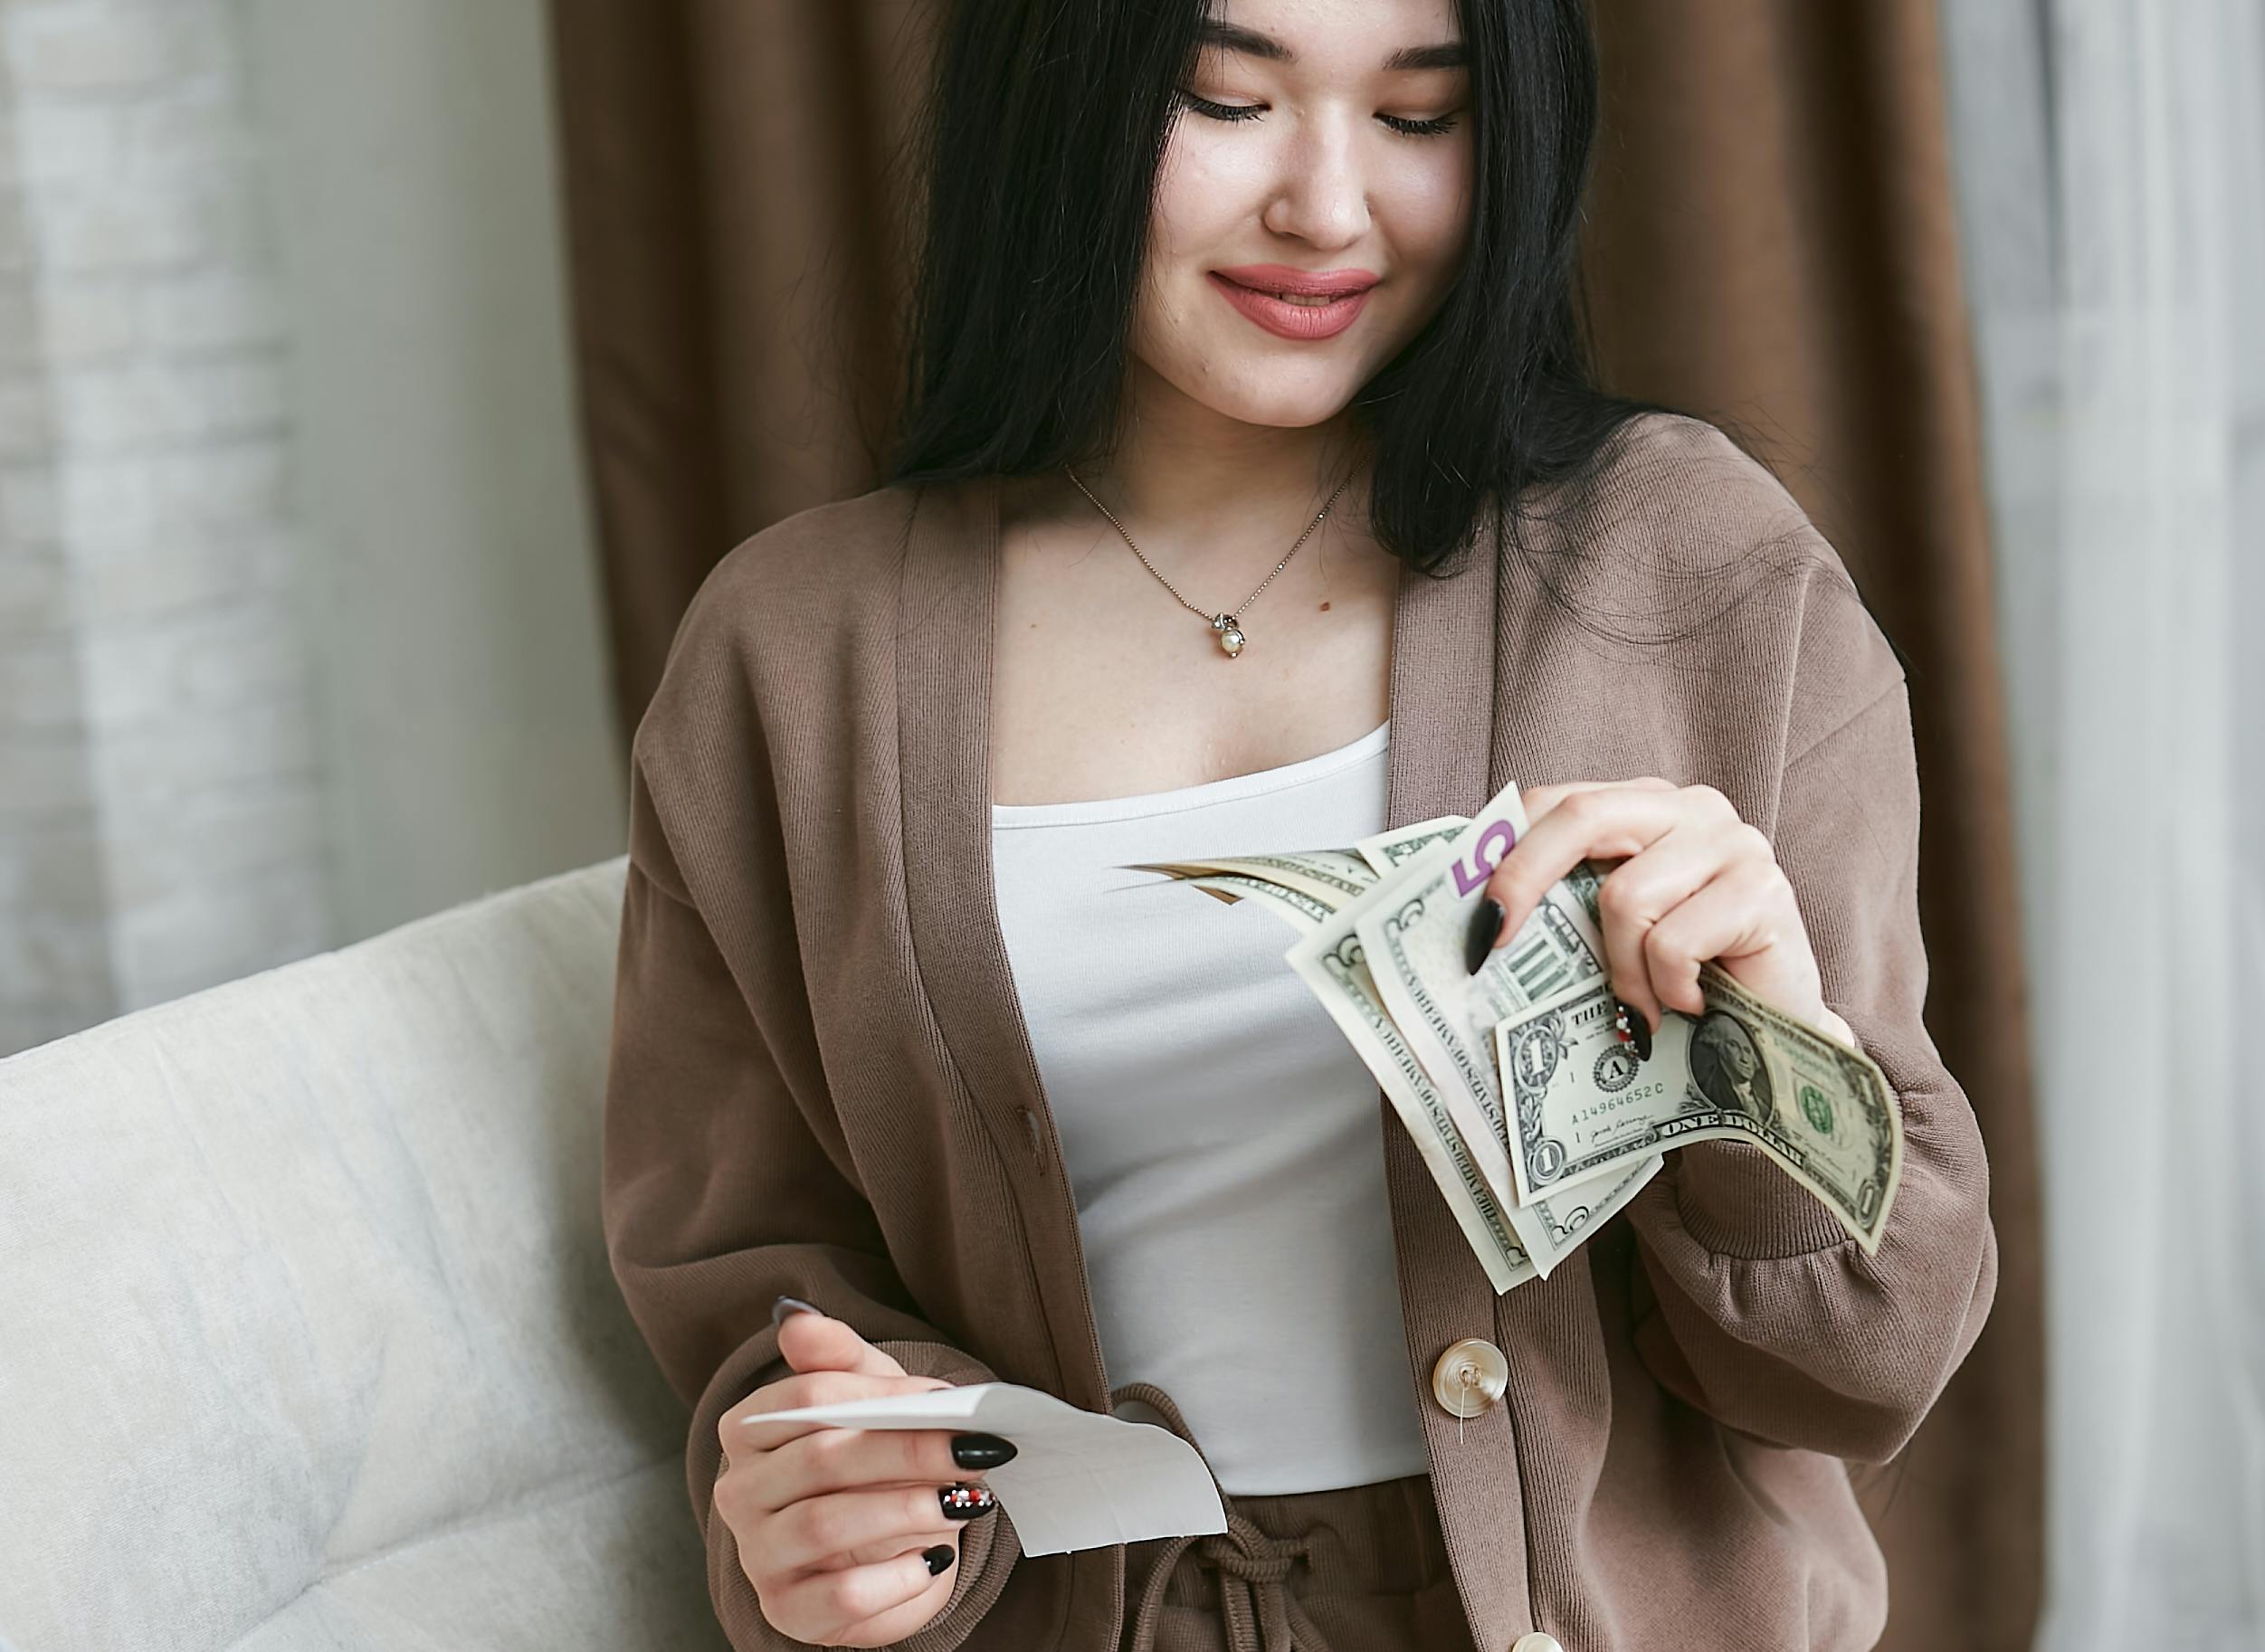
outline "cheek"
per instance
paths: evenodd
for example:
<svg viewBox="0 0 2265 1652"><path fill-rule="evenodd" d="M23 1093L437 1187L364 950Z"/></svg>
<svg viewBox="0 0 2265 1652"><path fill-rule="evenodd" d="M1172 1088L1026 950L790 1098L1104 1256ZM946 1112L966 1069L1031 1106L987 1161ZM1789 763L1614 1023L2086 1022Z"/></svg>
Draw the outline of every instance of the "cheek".
<svg viewBox="0 0 2265 1652"><path fill-rule="evenodd" d="M1218 252L1237 228L1255 214L1261 201L1254 195L1259 184L1253 145L1236 149L1206 140L1183 119L1167 147L1157 182L1149 238L1152 264L1164 271Z"/></svg>
<svg viewBox="0 0 2265 1652"><path fill-rule="evenodd" d="M1230 261L1239 234L1258 209L1252 203L1251 166L1187 131L1185 121L1167 147L1157 182L1147 242L1143 279L1137 308L1132 348L1152 366L1162 368L1179 361L1194 362L1204 353L1202 344L1187 330L1207 316L1206 271L1215 263Z"/></svg>
<svg viewBox="0 0 2265 1652"><path fill-rule="evenodd" d="M1420 275L1420 283L1434 295L1452 281L1467 243L1471 201L1472 160L1468 138L1437 144L1437 153L1420 149L1394 168L1389 186L1378 198L1388 204L1388 223L1395 254L1407 272Z"/></svg>

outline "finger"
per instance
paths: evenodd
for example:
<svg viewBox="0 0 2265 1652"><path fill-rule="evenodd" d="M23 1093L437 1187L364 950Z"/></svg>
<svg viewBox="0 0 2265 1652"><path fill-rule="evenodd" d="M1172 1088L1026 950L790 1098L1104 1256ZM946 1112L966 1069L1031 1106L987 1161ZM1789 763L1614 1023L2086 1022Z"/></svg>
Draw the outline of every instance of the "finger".
<svg viewBox="0 0 2265 1652"><path fill-rule="evenodd" d="M953 1430L820 1428L776 1447L766 1466L761 1501L775 1510L808 1497L850 1488L923 1484L932 1488L964 1481L981 1482L983 1470L960 1467L952 1457Z"/></svg>
<svg viewBox="0 0 2265 1652"><path fill-rule="evenodd" d="M766 1413L839 1403L850 1400L928 1391L953 1384L937 1378L871 1376L855 1372L822 1371L791 1375L760 1387L725 1413L719 1422L719 1438L727 1454L768 1450L814 1429L826 1429L831 1425L804 1421L766 1422Z"/></svg>
<svg viewBox="0 0 2265 1652"><path fill-rule="evenodd" d="M1642 1014L1652 1030L1658 1030L1663 1007L1670 1003L1650 973L1646 950L1647 933L1671 910L1714 878L1734 859L1741 845L1737 835L1708 824L1687 822L1678 824L1640 853L1620 863L1599 885L1597 901L1606 949L1608 972L1614 994Z"/></svg>
<svg viewBox="0 0 2265 1652"><path fill-rule="evenodd" d="M1768 952L1781 944L1784 935L1775 887L1784 881L1774 868L1746 859L1731 861L1710 881L1650 927L1643 944L1649 974L1663 1002L1692 1015L1703 1014L1706 1003L1698 982L1701 960L1747 957ZM1774 996L1760 982L1749 982L1763 997Z"/></svg>
<svg viewBox="0 0 2265 1652"><path fill-rule="evenodd" d="M900 1538L876 1543L861 1549L853 1556L842 1557L845 1564L862 1565L881 1564L907 1555L916 1556L940 1544L956 1547L958 1533L956 1527L939 1527L929 1532L908 1534Z"/></svg>
<svg viewBox="0 0 2265 1652"><path fill-rule="evenodd" d="M769 1586L763 1592L764 1616L795 1640L827 1646L883 1647L905 1637L934 1617L936 1598L952 1589L957 1552L954 1543L951 1563L932 1573L920 1548L877 1563L807 1573Z"/></svg>
<svg viewBox="0 0 2265 1652"><path fill-rule="evenodd" d="M900 1362L870 1343L844 1321L818 1312L797 1312L787 1315L778 1326L778 1351L796 1372L825 1370L852 1372L869 1375L906 1376Z"/></svg>
<svg viewBox="0 0 2265 1652"><path fill-rule="evenodd" d="M823 1567L840 1570L842 1561L863 1552L896 1552L909 1538L928 1533L930 1544L949 1535L956 1524L945 1519L937 1487L931 1485L866 1488L828 1493L799 1500L762 1518L758 1535L769 1567L789 1574Z"/></svg>
<svg viewBox="0 0 2265 1652"><path fill-rule="evenodd" d="M1503 907L1505 915L1494 945L1499 946L1514 936L1547 889L1584 859L1637 855L1684 818L1689 807L1679 792L1614 784L1572 791L1537 821L1529 817L1528 830L1503 858L1488 879L1487 895Z"/></svg>
<svg viewBox="0 0 2265 1652"><path fill-rule="evenodd" d="M1627 786L1651 790L1675 790L1673 783L1656 776L1642 776L1617 782L1577 781L1557 783L1519 791L1519 802L1529 825L1550 812L1566 797L1579 792L1599 790L1613 786Z"/></svg>

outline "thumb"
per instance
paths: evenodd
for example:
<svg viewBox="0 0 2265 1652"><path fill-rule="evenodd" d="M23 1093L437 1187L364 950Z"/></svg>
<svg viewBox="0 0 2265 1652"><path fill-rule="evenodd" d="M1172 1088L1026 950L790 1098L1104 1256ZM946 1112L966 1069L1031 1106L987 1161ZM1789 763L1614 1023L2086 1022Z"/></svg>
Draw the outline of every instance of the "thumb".
<svg viewBox="0 0 2265 1652"><path fill-rule="evenodd" d="M904 1377L908 1374L897 1360L868 1342L844 1321L814 1311L788 1313L779 1324L778 1351L795 1372L823 1371L851 1372L867 1375Z"/></svg>

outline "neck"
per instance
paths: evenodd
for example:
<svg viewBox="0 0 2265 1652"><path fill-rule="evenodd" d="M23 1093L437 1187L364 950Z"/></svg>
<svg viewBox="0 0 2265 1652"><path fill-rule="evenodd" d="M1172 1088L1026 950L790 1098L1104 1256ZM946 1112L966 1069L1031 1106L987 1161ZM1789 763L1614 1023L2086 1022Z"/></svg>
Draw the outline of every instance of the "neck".
<svg viewBox="0 0 2265 1652"><path fill-rule="evenodd" d="M1329 509L1330 524L1345 529L1365 521L1368 465L1363 446L1345 414L1307 428L1256 425L1225 416L1185 395L1136 359L1119 441L1105 460L1076 466L1076 476L1136 535L1166 545L1180 543L1223 547L1261 547L1279 538L1281 545L1309 523L1342 482L1347 484Z"/></svg>

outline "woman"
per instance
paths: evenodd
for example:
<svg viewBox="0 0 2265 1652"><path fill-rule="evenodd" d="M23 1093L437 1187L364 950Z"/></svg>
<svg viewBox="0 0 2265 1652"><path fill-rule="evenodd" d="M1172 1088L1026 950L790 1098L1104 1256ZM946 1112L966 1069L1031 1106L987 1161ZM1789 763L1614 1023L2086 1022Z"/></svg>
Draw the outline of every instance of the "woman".
<svg viewBox="0 0 2265 1652"><path fill-rule="evenodd" d="M1916 783L1902 673L1832 552L1772 478L1708 424L1599 394L1585 379L1568 274L1595 103L1594 52L1577 0L983 0L956 8L941 35L909 406L888 486L770 527L725 556L689 610L633 746L631 845L605 1130L604 1219L617 1280L664 1370L694 1410L687 1468L718 1614L736 1645L1036 1648L1861 1648L1879 1636L1886 1583L1846 1470L1899 1450L1977 1334L1995 1280L1984 1163L1971 1112L1921 1028ZM1547 1277L1497 1296L1369 1077L1290 974L1264 917L1137 884L1113 866L1185 854L1319 846L1478 804L1515 779L1533 827L1496 871L1477 954L1513 935L1546 886L1585 857L1608 862L1603 918L1615 991L1646 1019L1699 1009L1699 961L1874 1056L1900 1095L1908 1142L1899 1196L1875 1256L1744 1144L1694 1144ZM1232 1513L1228 1533L1027 1556L981 1487L1014 1442L945 1432L804 1429L762 1417L801 1405L995 1379L1172 1426L1204 1451Z"/></svg>

